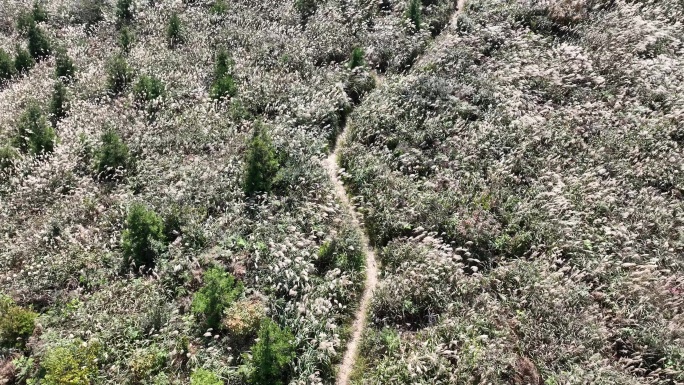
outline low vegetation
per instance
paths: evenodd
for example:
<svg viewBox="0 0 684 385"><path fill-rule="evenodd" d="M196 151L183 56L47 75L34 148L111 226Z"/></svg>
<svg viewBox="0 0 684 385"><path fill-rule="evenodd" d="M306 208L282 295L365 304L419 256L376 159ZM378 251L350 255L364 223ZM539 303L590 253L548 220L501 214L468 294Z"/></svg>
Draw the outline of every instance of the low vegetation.
<svg viewBox="0 0 684 385"><path fill-rule="evenodd" d="M329 384L335 381L362 292L366 266L360 232L365 230L381 264L352 384L677 384L683 382L682 318L683 266L682 96L682 6L681 2L468 0L461 14L455 14L456 2L444 0L359 1L335 0L242 1L6 0L0 8L0 288L0 384L245 384ZM343 182L362 227L338 198L323 162L337 148Z"/></svg>
<svg viewBox="0 0 684 385"><path fill-rule="evenodd" d="M129 208L121 238L121 245L123 252L125 266L132 266L134 269L153 268L156 262L158 256L162 253L165 246L164 224L160 216L153 211L141 204L134 204Z"/></svg>
<svg viewBox="0 0 684 385"><path fill-rule="evenodd" d="M166 31L166 36L169 47L173 48L183 43L184 39L183 29L181 20L177 13L173 13L168 21L168 25Z"/></svg>
<svg viewBox="0 0 684 385"><path fill-rule="evenodd" d="M121 94L127 86L132 82L133 77L133 73L124 57L120 55L115 55L109 60L107 68L108 73L107 76L107 87L112 94Z"/></svg>
<svg viewBox="0 0 684 385"><path fill-rule="evenodd" d="M279 165L278 156L266 128L259 122L254 126L252 138L248 144L246 160L244 190L246 195L251 195L261 192L270 192L273 186L273 181L278 171Z"/></svg>
<svg viewBox="0 0 684 385"><path fill-rule="evenodd" d="M66 116L69 109L68 99L66 93L66 88L62 82L58 80L54 86L49 108L49 119L53 127L56 127L58 121L62 119Z"/></svg>
<svg viewBox="0 0 684 385"><path fill-rule="evenodd" d="M53 151L56 136L53 128L48 125L45 115L36 101L30 101L24 112L20 117L17 126L16 132L13 138L13 145L23 152L33 154L49 153Z"/></svg>
<svg viewBox="0 0 684 385"><path fill-rule="evenodd" d="M351 134L341 157L345 180L360 204L372 243L378 247L383 277L373 298L370 328L365 335L355 382L361 384L391 383L636 384L665 384L683 381L679 292L682 285L681 232L676 231L682 218L681 171L669 161L683 150L676 140L679 95L656 78L670 79L669 71L654 63L681 62L675 43L681 27L664 17L669 11L679 15L683 9L655 4L614 2L610 6L587 2L514 3L495 0L472 0L403 78L387 80L386 85L368 95L349 117ZM644 23L635 27L632 16Z"/></svg>
<svg viewBox="0 0 684 385"><path fill-rule="evenodd" d="M98 177L105 179L110 179L115 178L123 171L130 169L133 163L127 145L116 132L111 129L107 129L103 134L101 138L101 146L96 150L94 155L96 164L95 169Z"/></svg>
<svg viewBox="0 0 684 385"><path fill-rule="evenodd" d="M0 353L5 349L13 350L16 349L23 349L29 337L33 334L35 327L35 321L38 315L29 309L25 309L15 304L10 297L0 296Z"/></svg>
<svg viewBox="0 0 684 385"><path fill-rule="evenodd" d="M244 289L241 283L235 281L235 278L226 272L216 268L212 268L205 272L203 279L204 282L202 288L194 295L192 303L192 311L208 329L220 330L222 323L221 323L224 313L238 298L243 293Z"/></svg>

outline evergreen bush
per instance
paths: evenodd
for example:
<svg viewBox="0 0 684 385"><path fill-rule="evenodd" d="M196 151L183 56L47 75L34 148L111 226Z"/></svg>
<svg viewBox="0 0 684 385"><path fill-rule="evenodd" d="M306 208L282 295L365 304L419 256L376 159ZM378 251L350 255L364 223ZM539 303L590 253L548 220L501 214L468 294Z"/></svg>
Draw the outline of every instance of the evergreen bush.
<svg viewBox="0 0 684 385"><path fill-rule="evenodd" d="M132 80L133 76L132 70L130 69L126 60L122 55L116 55L108 62L108 67L107 86L110 92L115 95L122 92Z"/></svg>
<svg viewBox="0 0 684 385"><path fill-rule="evenodd" d="M128 26L123 26L120 30L117 42L123 53L129 53L134 40L134 36L132 31L130 30Z"/></svg>
<svg viewBox="0 0 684 385"><path fill-rule="evenodd" d="M226 97L230 97L234 96L237 92L237 88L233 79L232 75L228 74L214 80L210 92L211 98L218 100Z"/></svg>
<svg viewBox="0 0 684 385"><path fill-rule="evenodd" d="M229 73L232 68L233 63L230 59L226 50L224 49L220 49L217 54L216 59L214 71L214 78L216 79L224 76Z"/></svg>
<svg viewBox="0 0 684 385"><path fill-rule="evenodd" d="M290 365L296 355L293 335L287 330L283 330L275 323L266 317L262 322L258 335L258 341L252 348L251 371L248 380L249 384L254 385L284 385L289 382L291 375L291 370Z"/></svg>
<svg viewBox="0 0 684 385"><path fill-rule="evenodd" d="M244 186L244 191L246 195L250 196L258 192L269 192L272 187L274 178L279 168L279 164L276 151L268 134L262 124L259 121L254 128L253 135L248 145Z"/></svg>
<svg viewBox="0 0 684 385"><path fill-rule="evenodd" d="M182 24L181 20L177 14L173 13L169 21L166 32L167 40L169 47L173 48L180 44L184 41L183 35Z"/></svg>
<svg viewBox="0 0 684 385"><path fill-rule="evenodd" d="M8 145L4 145L6 146L0 147L0 172L3 172L7 170L12 167L14 160L18 155L15 149Z"/></svg>
<svg viewBox="0 0 684 385"><path fill-rule="evenodd" d="M243 284L239 282L230 274L218 268L211 268L205 272L203 279L204 281L203 287L194 295L192 303L192 312L203 324L207 328L220 329L221 325L221 319L225 310L241 295L244 290Z"/></svg>
<svg viewBox="0 0 684 385"><path fill-rule="evenodd" d="M410 0L408 7L406 11L406 17L410 20L414 27L416 31L421 29L421 22L422 18L421 9L421 0Z"/></svg>
<svg viewBox="0 0 684 385"><path fill-rule="evenodd" d="M75 68L73 62L67 53L65 49L62 48L57 50L56 59L55 70L55 74L57 78L63 81L67 82L73 79L75 75Z"/></svg>
<svg viewBox="0 0 684 385"><path fill-rule="evenodd" d="M66 94L66 88L62 82L57 81L54 86L50 104L49 113L49 118L51 123L53 127L56 127L58 121L65 117L69 109L68 100Z"/></svg>
<svg viewBox="0 0 684 385"><path fill-rule="evenodd" d="M122 140L118 134L112 130L109 129L103 134L101 139L102 143L99 149L95 152L96 170L98 176L105 179L109 179L115 176L118 170L129 168L131 162L130 160L128 147Z"/></svg>
<svg viewBox="0 0 684 385"><path fill-rule="evenodd" d="M225 0L216 0L212 6L210 10L212 14L219 15L226 13L228 7L227 6L225 2Z"/></svg>
<svg viewBox="0 0 684 385"><path fill-rule="evenodd" d="M2 81L11 79L15 72L15 69L13 61L9 53L8 53L0 47L0 84Z"/></svg>
<svg viewBox="0 0 684 385"><path fill-rule="evenodd" d="M35 321L37 314L30 310L28 310L16 305L12 299L6 296L0 295L0 348L9 348L22 349L28 339L33 333L35 326Z"/></svg>
<svg viewBox="0 0 684 385"><path fill-rule="evenodd" d="M51 46L49 41L47 37L43 31L40 27L34 25L33 27L29 29L28 36L28 48L29 52L34 59L38 61L45 57L50 55L51 51Z"/></svg>
<svg viewBox="0 0 684 385"><path fill-rule="evenodd" d="M38 154L43 152L48 153L53 151L55 138L55 131L49 126L43 113L36 102L30 102L27 108L20 118L18 123L16 136L13 139L13 144L24 153Z"/></svg>
<svg viewBox="0 0 684 385"><path fill-rule="evenodd" d="M49 21L48 20L48 14L41 2L37 1L36 0L33 4L31 16L36 23L45 22Z"/></svg>
<svg viewBox="0 0 684 385"><path fill-rule="evenodd" d="M24 11L18 15L16 24L17 30L22 36L26 37L31 29L36 28L36 22L31 12Z"/></svg>
<svg viewBox="0 0 684 385"><path fill-rule="evenodd" d="M225 97L233 97L237 92L237 87L236 87L231 72L233 62L229 58L227 52L222 48L217 54L214 72L214 78L210 92L211 97L214 99L221 99Z"/></svg>
<svg viewBox="0 0 684 385"><path fill-rule="evenodd" d="M350 69L354 69L358 67L361 67L365 65L364 54L365 54L362 48L358 47L355 47L352 52L348 65Z"/></svg>
<svg viewBox="0 0 684 385"><path fill-rule="evenodd" d="M128 24L133 21L133 12L132 8L133 0L118 0L116 4L116 9L117 25L120 27Z"/></svg>
<svg viewBox="0 0 684 385"><path fill-rule="evenodd" d="M134 87L133 91L135 100L138 105L143 105L158 98L163 97L165 93L165 88L161 80L153 76L143 75L138 80Z"/></svg>
<svg viewBox="0 0 684 385"><path fill-rule="evenodd" d="M17 44L16 50L16 54L14 62L14 66L17 73L22 74L26 74L30 69L34 67L35 61L28 51Z"/></svg>
<svg viewBox="0 0 684 385"><path fill-rule="evenodd" d="M129 210L128 215L126 219L121 241L124 257L124 262L126 266L132 265L139 267L153 268L156 260L160 253L165 240L163 220L152 210L141 204L133 204Z"/></svg>

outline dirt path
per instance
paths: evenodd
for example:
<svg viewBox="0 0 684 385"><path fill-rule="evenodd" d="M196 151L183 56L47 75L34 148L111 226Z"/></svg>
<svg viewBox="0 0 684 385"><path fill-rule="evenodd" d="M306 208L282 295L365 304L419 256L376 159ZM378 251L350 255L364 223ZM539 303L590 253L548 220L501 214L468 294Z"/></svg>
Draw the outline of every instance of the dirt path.
<svg viewBox="0 0 684 385"><path fill-rule="evenodd" d="M359 229L362 237L362 251L366 258L365 269L366 275L364 285L364 289L358 309L354 317L354 321L352 325L352 334L348 344L337 376L336 383L345 385L349 383L349 379L353 368L361 338L367 322L368 310L372 297L378 281L378 271L375 254L367 236L364 228L359 220L359 215L350 202L343 184L339 176L340 170L337 161L339 151L343 146L347 139L348 131L346 126L338 138L335 151L326 158L323 163L334 186L334 191L336 196L350 215L352 219L352 225Z"/></svg>
<svg viewBox="0 0 684 385"><path fill-rule="evenodd" d="M347 141L349 132L347 123L338 137L335 150L322 162L334 186L334 193L352 218L352 225L358 229L362 237L362 251L366 257L366 264L364 288L359 307L356 312L352 326L352 333L336 378L336 385L348 385L356 359L362 335L368 321L368 311L372 297L378 283L378 269L375 252L368 238L364 227L359 219L360 215L350 202L345 188L340 177L340 169L337 161L341 149ZM458 0L456 12L451 16L450 25L455 26L458 15L464 10L465 0ZM384 81L384 76L375 73L376 87L380 86Z"/></svg>

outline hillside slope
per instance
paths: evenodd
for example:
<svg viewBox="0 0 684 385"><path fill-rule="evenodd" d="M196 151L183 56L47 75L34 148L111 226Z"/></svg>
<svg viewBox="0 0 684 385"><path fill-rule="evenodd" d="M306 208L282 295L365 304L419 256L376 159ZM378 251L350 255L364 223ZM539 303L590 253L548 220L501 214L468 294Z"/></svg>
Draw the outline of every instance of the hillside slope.
<svg viewBox="0 0 684 385"><path fill-rule="evenodd" d="M348 382L358 384L684 384L684 140L683 3L647 0L472 0L464 2L429 0L224 1L220 0L4 0L0 5L0 384L327 384Z"/></svg>
<svg viewBox="0 0 684 385"><path fill-rule="evenodd" d="M350 139L341 155L347 184L358 197L383 270L371 310L372 326L365 337L356 378L358 384L415 383L675 384L684 381L683 290L684 213L682 167L682 47L681 4L660 2L518 2L484 0L468 2L456 25L448 27L406 76L388 77L386 85L372 92L351 115Z"/></svg>

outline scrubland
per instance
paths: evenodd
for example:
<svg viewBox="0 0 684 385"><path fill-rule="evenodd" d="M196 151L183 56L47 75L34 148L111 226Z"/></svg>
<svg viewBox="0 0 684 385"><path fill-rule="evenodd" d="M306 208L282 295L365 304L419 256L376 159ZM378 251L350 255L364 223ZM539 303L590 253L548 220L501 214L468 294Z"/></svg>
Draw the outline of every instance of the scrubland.
<svg viewBox="0 0 684 385"><path fill-rule="evenodd" d="M258 1L58 0L33 3L5 0L0 3L0 384L333 384L364 286L365 262L361 232L365 231L379 259L381 271L351 382L359 384L674 384L684 383L684 180L683 3L667 1L577 0L533 1L469 0L459 13L451 0L330 0ZM345 188L364 220L360 228L337 196L323 164L344 128L349 135L337 150Z"/></svg>

